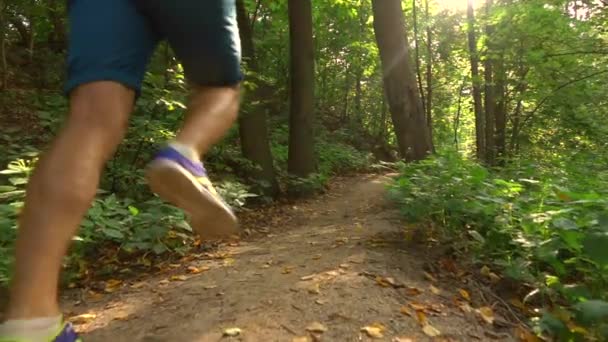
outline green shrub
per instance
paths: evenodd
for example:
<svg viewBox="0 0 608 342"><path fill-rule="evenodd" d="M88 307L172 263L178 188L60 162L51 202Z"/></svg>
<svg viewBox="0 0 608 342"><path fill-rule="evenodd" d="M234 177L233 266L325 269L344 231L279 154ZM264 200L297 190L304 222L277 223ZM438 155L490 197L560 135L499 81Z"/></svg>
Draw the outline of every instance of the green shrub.
<svg viewBox="0 0 608 342"><path fill-rule="evenodd" d="M588 158L581 162L580 155L543 164L527 162L495 173L455 153L445 153L417 163L402 165L401 174L391 187L390 195L399 205L406 218L413 222L429 220L439 222L448 236L468 237L467 242L479 257L503 270L504 274L517 280L527 282L554 303L565 301L575 323L586 326L589 335L599 335L601 330L606 328L605 302L608 298L608 177L607 170L597 170L597 173L589 174ZM576 309L595 299L603 316L592 322L576 320ZM561 322L560 329L555 328L558 320L551 325L540 325L569 338L576 338L577 333L570 322ZM551 321L551 314L547 311L543 322Z"/></svg>

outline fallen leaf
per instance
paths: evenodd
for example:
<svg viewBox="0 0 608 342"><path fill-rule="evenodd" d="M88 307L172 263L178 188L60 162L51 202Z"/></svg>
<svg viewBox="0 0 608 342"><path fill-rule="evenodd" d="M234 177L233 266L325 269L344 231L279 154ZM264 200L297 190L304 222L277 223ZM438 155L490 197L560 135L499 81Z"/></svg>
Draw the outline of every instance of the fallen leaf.
<svg viewBox="0 0 608 342"><path fill-rule="evenodd" d="M400 308L400 312L403 314L411 317L412 315L412 313L407 306L406 307L405 305Z"/></svg>
<svg viewBox="0 0 608 342"><path fill-rule="evenodd" d="M392 285L386 280L387 279L380 276L377 276L375 279L377 284L383 287L389 287Z"/></svg>
<svg viewBox="0 0 608 342"><path fill-rule="evenodd" d="M459 305L460 310L466 313L469 313L473 311L472 307L467 303L465 302L461 302Z"/></svg>
<svg viewBox="0 0 608 342"><path fill-rule="evenodd" d="M164 280L160 280L159 283L161 285L165 285L169 284L170 280L169 282L169 279L162 279Z"/></svg>
<svg viewBox="0 0 608 342"><path fill-rule="evenodd" d="M234 328L228 328L223 331L223 334L224 336L233 337L237 336L241 334L241 329L236 327L232 327Z"/></svg>
<svg viewBox="0 0 608 342"><path fill-rule="evenodd" d="M502 279L498 275L492 272L488 274L490 275L489 276L491 283L495 284L499 282Z"/></svg>
<svg viewBox="0 0 608 342"><path fill-rule="evenodd" d="M442 292L436 287L432 285L430 285L430 290L433 294L438 295Z"/></svg>
<svg viewBox="0 0 608 342"><path fill-rule="evenodd" d="M427 310L427 306L423 304L417 303L409 303L410 307L412 307L412 309L419 311L425 311Z"/></svg>
<svg viewBox="0 0 608 342"><path fill-rule="evenodd" d="M187 269L189 273L194 274L198 274L209 270L210 268L211 267L205 266L198 268L194 266L189 266Z"/></svg>
<svg viewBox="0 0 608 342"><path fill-rule="evenodd" d="M144 287L147 283L142 281L142 282L135 283L130 286L130 287L134 289L138 289Z"/></svg>
<svg viewBox="0 0 608 342"><path fill-rule="evenodd" d="M313 260L317 260L321 259L322 255L320 254L318 254L312 257Z"/></svg>
<svg viewBox="0 0 608 342"><path fill-rule="evenodd" d="M301 336L299 337L295 337L290 341L293 342L311 342L311 339L307 336Z"/></svg>
<svg viewBox="0 0 608 342"><path fill-rule="evenodd" d="M407 287L405 293L406 291L406 295L411 296L416 296L421 294L422 292L421 290L415 287Z"/></svg>
<svg viewBox="0 0 608 342"><path fill-rule="evenodd" d="M86 313L88 314L82 314L71 318L70 320L72 323L77 325L84 324L88 323L92 321L96 318L96 314L92 314Z"/></svg>
<svg viewBox="0 0 608 342"><path fill-rule="evenodd" d="M320 288L319 283L314 283L313 285L308 288L308 292L311 294L320 294Z"/></svg>
<svg viewBox="0 0 608 342"><path fill-rule="evenodd" d="M415 340L411 338L405 337L396 337L391 341L394 342L415 342Z"/></svg>
<svg viewBox="0 0 608 342"><path fill-rule="evenodd" d="M465 300L470 301L471 299L469 294L466 290L462 289L459 289L459 292L460 294Z"/></svg>
<svg viewBox="0 0 608 342"><path fill-rule="evenodd" d="M122 280L112 279L111 279L107 281L105 285L105 291L109 293L116 291L117 288L122 284Z"/></svg>
<svg viewBox="0 0 608 342"><path fill-rule="evenodd" d="M232 266L234 264L235 260L234 258L225 258L223 264L225 266Z"/></svg>
<svg viewBox="0 0 608 342"><path fill-rule="evenodd" d="M417 318L420 325L424 326L428 324L428 320L424 312L420 310L417 310L416 313Z"/></svg>
<svg viewBox="0 0 608 342"><path fill-rule="evenodd" d="M307 331L315 333L323 333L327 331L327 327L324 325L318 322L312 322L306 329Z"/></svg>
<svg viewBox="0 0 608 342"><path fill-rule="evenodd" d="M283 274L290 274L293 270L294 267L292 266L287 266L283 268L282 273Z"/></svg>
<svg viewBox="0 0 608 342"><path fill-rule="evenodd" d="M480 274L487 277L487 275L488 277L491 271L489 267L484 265L480 270Z"/></svg>
<svg viewBox="0 0 608 342"><path fill-rule="evenodd" d="M318 299L314 302L319 305L323 305L327 303L326 301L319 299Z"/></svg>
<svg viewBox="0 0 608 342"><path fill-rule="evenodd" d="M340 263L339 268L343 269L347 269L351 266L348 264L341 264Z"/></svg>
<svg viewBox="0 0 608 342"><path fill-rule="evenodd" d="M438 329L437 329L429 324L425 324L422 329L425 334L430 337L436 337L442 334L441 333Z"/></svg>
<svg viewBox="0 0 608 342"><path fill-rule="evenodd" d="M495 318L494 315L493 310L489 307L482 307L477 310L477 311L481 317L485 322L489 324L493 324Z"/></svg>
<svg viewBox="0 0 608 342"><path fill-rule="evenodd" d="M519 325L516 329L515 334L518 339L523 342L540 342L541 340L540 338L535 335L527 329Z"/></svg>
<svg viewBox="0 0 608 342"><path fill-rule="evenodd" d="M316 275L315 274L311 274L313 275L304 276L300 278L300 280L305 281L306 281L314 279Z"/></svg>
<svg viewBox="0 0 608 342"><path fill-rule="evenodd" d="M437 282L437 278L430 274L431 273L425 272L424 273L423 272L424 276L427 280L434 282Z"/></svg>
<svg viewBox="0 0 608 342"><path fill-rule="evenodd" d="M130 317L130 316L129 312L125 311L119 311L114 315L113 320L124 321L128 320Z"/></svg>
<svg viewBox="0 0 608 342"><path fill-rule="evenodd" d="M383 338L383 333L386 328L382 324L378 323L374 323L370 325L362 328L361 327L361 331L366 333L369 337L374 338Z"/></svg>
<svg viewBox="0 0 608 342"><path fill-rule="evenodd" d="M171 281L184 281L188 279L185 275L175 275L170 278Z"/></svg>

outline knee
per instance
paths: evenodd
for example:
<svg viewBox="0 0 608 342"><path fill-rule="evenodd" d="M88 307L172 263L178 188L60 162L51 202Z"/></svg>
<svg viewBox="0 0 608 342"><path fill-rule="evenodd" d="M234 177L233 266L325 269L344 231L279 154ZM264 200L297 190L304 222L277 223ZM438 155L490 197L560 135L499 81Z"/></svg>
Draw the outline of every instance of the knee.
<svg viewBox="0 0 608 342"><path fill-rule="evenodd" d="M68 121L68 125L76 126L84 131L103 135L110 139L121 139L125 133L128 125L128 119L133 107L134 101L134 91L116 82L104 81L88 83L78 87L70 95L70 111Z"/></svg>

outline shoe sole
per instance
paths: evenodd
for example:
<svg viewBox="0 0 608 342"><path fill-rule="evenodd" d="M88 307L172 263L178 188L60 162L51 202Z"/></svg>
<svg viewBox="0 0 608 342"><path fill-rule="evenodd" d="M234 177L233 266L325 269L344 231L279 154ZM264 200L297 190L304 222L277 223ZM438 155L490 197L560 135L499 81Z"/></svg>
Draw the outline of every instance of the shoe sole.
<svg viewBox="0 0 608 342"><path fill-rule="evenodd" d="M238 233L238 222L231 210L218 200L185 169L177 164L167 160L160 159L151 162L146 171L146 177L151 190L164 200L184 210L189 214L191 227L203 239L217 239Z"/></svg>

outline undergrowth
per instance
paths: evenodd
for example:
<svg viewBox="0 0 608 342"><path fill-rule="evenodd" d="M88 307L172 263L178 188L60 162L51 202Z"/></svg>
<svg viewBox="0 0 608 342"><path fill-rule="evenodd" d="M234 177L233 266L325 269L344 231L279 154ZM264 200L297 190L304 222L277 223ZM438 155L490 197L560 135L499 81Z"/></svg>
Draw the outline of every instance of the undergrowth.
<svg viewBox="0 0 608 342"><path fill-rule="evenodd" d="M582 153L552 159L548 162L519 161L495 173L472 161L452 152L442 154L420 162L401 166L401 174L391 187L390 194L399 205L406 218L412 222L429 221L437 222L447 237L464 239L479 260L501 270L505 276L526 284L533 289L526 297L527 304L547 308L537 317L532 318L539 330L555 334L563 341L599 339L608 337L608 234L608 170L598 166L606 163Z"/></svg>

